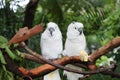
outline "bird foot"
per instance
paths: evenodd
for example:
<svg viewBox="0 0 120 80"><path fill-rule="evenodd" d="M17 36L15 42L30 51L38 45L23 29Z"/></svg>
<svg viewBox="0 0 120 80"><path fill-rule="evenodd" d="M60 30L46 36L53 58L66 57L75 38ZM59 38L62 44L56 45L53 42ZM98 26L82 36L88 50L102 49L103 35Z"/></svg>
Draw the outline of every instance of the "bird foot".
<svg viewBox="0 0 120 80"><path fill-rule="evenodd" d="M87 62L88 61L88 57L89 57L87 52L83 50L82 51L81 49L80 54L79 56L81 61Z"/></svg>

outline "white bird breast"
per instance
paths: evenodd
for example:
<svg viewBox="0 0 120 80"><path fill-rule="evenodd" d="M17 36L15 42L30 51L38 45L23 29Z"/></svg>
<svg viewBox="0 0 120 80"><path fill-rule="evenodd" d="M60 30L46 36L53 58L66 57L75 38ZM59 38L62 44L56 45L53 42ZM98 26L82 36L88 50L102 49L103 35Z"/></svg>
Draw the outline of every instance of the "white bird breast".
<svg viewBox="0 0 120 80"><path fill-rule="evenodd" d="M78 56L81 50L85 50L86 46L86 41L84 36L80 37L79 37L75 39L67 39L65 45L65 55L70 56L76 56L74 55Z"/></svg>
<svg viewBox="0 0 120 80"><path fill-rule="evenodd" d="M63 46L62 41L62 36L60 30L59 32L59 28L56 29L58 30L55 30L53 35L51 37L47 31L46 29L41 36L41 49L43 57L45 57L47 59L53 59L58 58L61 53L62 53L63 48L62 44Z"/></svg>
<svg viewBox="0 0 120 80"><path fill-rule="evenodd" d="M44 57L48 59L53 59L58 58L58 57L62 52L62 43L61 39L59 40L44 40L43 46L45 47L42 47L42 53L43 57Z"/></svg>

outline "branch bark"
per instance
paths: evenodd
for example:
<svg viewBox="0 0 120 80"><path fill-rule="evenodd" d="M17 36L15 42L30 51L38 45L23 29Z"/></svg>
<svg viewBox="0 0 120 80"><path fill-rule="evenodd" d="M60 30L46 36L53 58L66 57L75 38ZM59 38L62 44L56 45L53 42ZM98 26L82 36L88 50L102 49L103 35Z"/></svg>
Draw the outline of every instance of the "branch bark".
<svg viewBox="0 0 120 80"><path fill-rule="evenodd" d="M40 64L44 64L46 63L37 58L29 54L25 53L23 53L25 59L29 59L28 60L36 62Z"/></svg>
<svg viewBox="0 0 120 80"><path fill-rule="evenodd" d="M90 62L90 63L93 62L91 63L96 62L93 60L95 60L101 56L105 54L107 54L105 53L111 50L115 48L113 47L116 47L120 45L120 38L118 37L114 39L110 42L104 46L99 49L98 48L98 52L97 50L92 54L91 54L89 58ZM29 73L33 73L31 74L35 73L41 75L41 76L46 74L56 69L56 68L48 64L46 64L44 65L39 67L29 71L31 72ZM78 61L79 63L80 60L78 56L74 56L70 57L65 57L61 59L60 59L53 62L57 64L64 65L69 63L73 63L70 61ZM91 66L90 68L91 65L94 66L95 66L95 64L87 64L89 65L85 65L88 66L91 70ZM89 73L80 72L83 74L87 74ZM115 76L119 77L120 75L119 74ZM110 74L108 73L110 72L106 73L104 74ZM23 70L21 69L20 69L21 71ZM80 71L76 72L77 73ZM113 74L115 74L114 72Z"/></svg>
<svg viewBox="0 0 120 80"><path fill-rule="evenodd" d="M71 69L66 68L62 66L52 62L51 61L44 58L42 56L28 48L28 46L23 42L22 41L21 46L23 46L30 54L39 59L39 61L42 61L51 65L54 67L54 66L58 68L63 69L65 70L75 72L73 71L80 73L78 71ZM79 62L81 62L79 57L78 56ZM65 61L65 63L66 63L66 62Z"/></svg>
<svg viewBox="0 0 120 80"><path fill-rule="evenodd" d="M19 43L26 40L34 35L35 35L42 32L43 30L43 28L41 24L37 24L39 25L35 25L33 28L29 29L28 28L28 27L21 28L14 36L8 43L9 45L12 44Z"/></svg>
<svg viewBox="0 0 120 80"><path fill-rule="evenodd" d="M100 57L103 55L107 54L108 52L119 46L120 46L120 37L117 37L115 38L111 41L102 47L92 53L89 58L89 61L94 62Z"/></svg>
<svg viewBox="0 0 120 80"><path fill-rule="evenodd" d="M7 66L10 71L12 69L12 72L16 73L17 75L25 77L23 76L29 76L33 78L40 77L54 70L53 69L55 70L56 69L54 66L47 64L45 64L39 67L29 70L26 69L22 67L18 67L17 65L13 63L11 65L11 60L8 58L9 59L8 62ZM109 67L107 67L100 69L92 71L83 71L82 73L82 71L79 73L87 75L91 75L99 73L102 73L108 75L114 75L114 77L120 77L120 74L118 73L112 72L111 74L111 70L115 67L115 64L111 64L111 66ZM71 57L66 57L59 59L55 61L53 61L54 63L63 65L67 63L66 62L70 63L71 61L76 59L77 61L79 57L77 59L77 56L73 56ZM14 68L10 68L12 67L10 66L14 65ZM64 63L61 62L62 60L63 62ZM8 66L9 64L9 68Z"/></svg>

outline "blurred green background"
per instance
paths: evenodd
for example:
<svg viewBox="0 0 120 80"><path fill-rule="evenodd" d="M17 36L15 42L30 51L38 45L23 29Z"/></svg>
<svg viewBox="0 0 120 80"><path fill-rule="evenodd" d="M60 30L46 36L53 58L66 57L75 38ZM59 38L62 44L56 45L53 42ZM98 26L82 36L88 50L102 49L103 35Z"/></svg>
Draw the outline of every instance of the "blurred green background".
<svg viewBox="0 0 120 80"><path fill-rule="evenodd" d="M78 21L83 23L84 25L84 33L86 37L87 41L87 46L89 50L90 54L91 53L95 50L104 45L108 42L112 40L114 38L120 35L120 0L41 0L37 3L37 7L35 9L34 17L32 22L30 22L31 24L30 26L26 25L25 24L25 13L27 9L27 3L24 7L17 4L18 3L21 1L26 1L24 0L0 0L0 35L1 35L7 38L8 40L13 37L16 32L21 28L25 26L27 26L30 28L35 25L41 23L44 25L44 30L45 28L47 23L51 21L56 22L59 26L63 36L63 40L65 43L67 27L70 23L74 21ZM40 42L40 34L34 36L27 41L28 46L34 51L40 53L40 46L38 45ZM110 52L106 55L109 57L115 56L115 59L117 63L117 67L116 71L120 72L120 49L118 46L118 48ZM114 78L110 76L100 74L96 74L86 79L87 80L109 80L119 80L118 78ZM40 65L38 64L33 62L27 61L29 60L23 60L22 65L27 68L30 68L35 67ZM17 9L15 11L14 6L15 4L17 7ZM3 75L3 73L0 69L0 75ZM39 0L37 0L30 0L34 2ZM2 77L1 79L5 77L6 76L0 76ZM8 80L12 80L15 78L12 78ZM14 2L14 4L10 4L13 2ZM65 80L64 78L61 79ZM39 77L38 80L40 80Z"/></svg>

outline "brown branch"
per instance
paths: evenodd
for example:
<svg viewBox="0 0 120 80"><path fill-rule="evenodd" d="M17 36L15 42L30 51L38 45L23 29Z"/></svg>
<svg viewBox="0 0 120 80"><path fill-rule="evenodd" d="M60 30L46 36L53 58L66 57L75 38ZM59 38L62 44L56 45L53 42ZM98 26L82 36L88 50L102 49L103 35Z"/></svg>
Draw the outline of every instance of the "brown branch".
<svg viewBox="0 0 120 80"><path fill-rule="evenodd" d="M23 41L21 44L30 54L39 59L39 61L43 60L42 61L47 63L51 66L53 66L50 68L54 69L52 71L56 69L56 67L61 69L66 70L72 72L79 73L79 74L83 72L73 69L64 67L65 66L60 66L63 65L64 65L68 63L69 62L63 62L65 63L61 62L58 64L58 62L55 62L55 63L48 60L44 58L35 52L34 52L30 49L29 49L27 45L26 47L26 45ZM78 56L78 61L81 62L79 57ZM60 61L64 61L66 60L62 60ZM72 61L72 60L71 59L71 61ZM60 64L62 65L59 65Z"/></svg>
<svg viewBox="0 0 120 80"><path fill-rule="evenodd" d="M80 63L76 62L78 63L72 62L74 63L70 63L72 64L79 67L86 69L88 69L88 65L87 67L85 63L81 64L83 63Z"/></svg>
<svg viewBox="0 0 120 80"><path fill-rule="evenodd" d="M37 58L32 55L25 53L23 53L25 59L29 59L28 60L36 62L42 64L46 64L44 62Z"/></svg>
<svg viewBox="0 0 120 80"><path fill-rule="evenodd" d="M5 61L6 59L7 64L5 65L7 69L8 70L12 72L16 75L20 76L21 77L25 75L19 70L19 66L16 65L18 64L15 64L13 60L6 54L8 53L4 53Z"/></svg>
<svg viewBox="0 0 120 80"><path fill-rule="evenodd" d="M39 77L44 75L56 69L54 66L47 64L45 64L41 66L27 71L23 68L19 68L19 71L20 69L22 73L26 75L29 75L34 78L34 77L38 77L39 75ZM99 69L92 71L76 71L75 69L76 73L87 75L91 75L104 72L107 71L108 71L114 68L116 66L113 64L112 63L110 67L107 67ZM59 63L59 64L63 65L65 65L61 63L61 61L62 61L66 60L66 62L68 58L68 62L70 57L64 57L64 58L54 61L53 62L57 64ZM71 57L71 60L75 58L77 57ZM71 70L70 67L69 69ZM59 62L60 60L60 63Z"/></svg>
<svg viewBox="0 0 120 80"><path fill-rule="evenodd" d="M110 51L119 46L120 46L120 37L116 37L118 38L115 38L104 46L100 48L94 52L90 55L89 59L91 62L95 62L96 60L97 59L103 55L108 53Z"/></svg>
<svg viewBox="0 0 120 80"><path fill-rule="evenodd" d="M31 76L32 78L39 77L44 75L54 70L53 69L55 69L56 68L48 64L43 65L37 68L31 69L31 70L28 70L22 67L19 67L8 56L4 58L6 58L7 61L7 65L6 66L8 70L12 71L13 73L19 75L19 76ZM96 74L96 73L102 73L102 74L106 74L106 75L112 75L113 73L114 77L120 77L120 74L119 73L115 73L115 72L110 73L111 71L110 70L112 70L115 67L113 63L110 67L102 68L102 69L99 69L94 71L85 71L85 72L81 72L82 74L90 74L90 75ZM57 60L58 60L54 61L54 63L57 63L58 64L58 63L60 64L61 63L63 64L64 63L65 64L66 62L71 62L72 60L78 60L79 57L77 58L77 56L72 56L72 57L65 57ZM67 61L64 63L64 60ZM61 61L63 61L63 63Z"/></svg>
<svg viewBox="0 0 120 80"><path fill-rule="evenodd" d="M28 28L28 27L21 28L16 34L8 43L10 46L10 44L19 43L26 40L34 35L35 35L43 31L43 28L41 24L37 24L39 25L35 25L33 28L29 29Z"/></svg>
<svg viewBox="0 0 120 80"><path fill-rule="evenodd" d="M39 77L44 75L56 69L56 67L53 66L48 64L44 64L44 65L30 70L28 70L22 67L20 67L16 69L15 67L14 71L19 71L22 72L23 75L27 75L32 77L34 78L39 76ZM75 60L75 59L78 60L79 59L79 57L74 56L69 58L69 57L65 57L57 60L58 60L54 61L55 64L65 65L68 62L68 63L72 62L72 60ZM13 68L9 68L10 71L12 70L13 71ZM82 73L81 71L80 73ZM11 61L11 60L8 60ZM9 64L10 62L8 63ZM79 71L76 71L79 72ZM13 63L12 63L13 64ZM10 64L11 65L11 64ZM14 65L15 66L15 65ZM17 65L16 65L17 66Z"/></svg>
<svg viewBox="0 0 120 80"><path fill-rule="evenodd" d="M31 77L26 75L27 76L23 76L22 79L25 80L33 80Z"/></svg>
<svg viewBox="0 0 120 80"><path fill-rule="evenodd" d="M67 62L65 58L63 61L64 62L61 62L62 60L59 61L62 63L56 62L56 64L58 64L63 65L69 62L70 61L80 61L79 57L73 57L77 59L75 59L71 58L74 60L68 60ZM47 70L51 71L56 69L54 66L53 68L54 64L52 67L48 66L50 68L45 70L45 72ZM111 42L107 44L106 47L107 45L111 45L110 46L106 48L108 49L106 50L111 50L111 47L112 45L109 44L113 43ZM119 46L116 44L118 43L114 44L115 47ZM97 54L100 54L101 52L100 50ZM77 71L76 73L79 73L77 72L81 73L82 72ZM103 51L104 51L104 49L99 49ZM93 63L92 66L96 66L94 64ZM92 55L93 56L91 53L90 57L90 59ZM41 68L42 70L42 67L38 68L40 69ZM89 65L87 66L91 66L91 64ZM118 37L117 39L119 39ZM112 41L114 41L113 39ZM45 69L45 67L43 68ZM43 71L42 73L44 73ZM84 74L83 72L82 74ZM116 41L116 38L115 39ZM115 46L116 45L118 46ZM29 50L28 49L28 51L29 51ZM105 52L106 52L107 51L105 51ZM93 54L94 54L94 53L93 52ZM97 56L98 55L96 55L96 56ZM102 55L100 55L100 56L101 56ZM94 58L93 57L93 59L94 59ZM47 66L46 67L47 69ZM89 68L90 68L91 67L89 67ZM37 68L37 70L38 70L38 69ZM38 71L38 73L39 73L39 72ZM85 74L86 74L86 73L85 72ZM110 49L109 49L109 48L110 48Z"/></svg>

